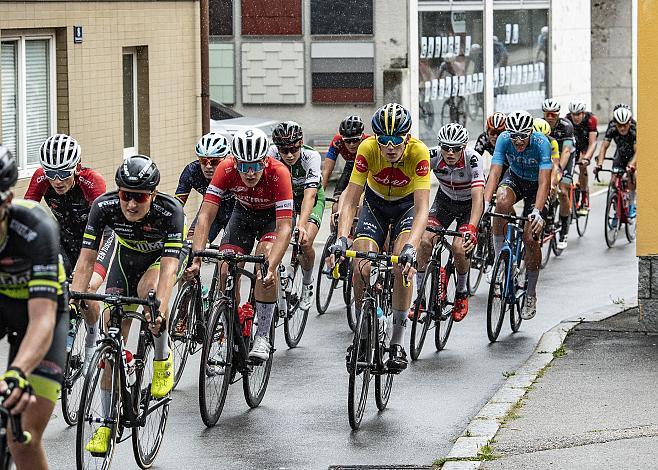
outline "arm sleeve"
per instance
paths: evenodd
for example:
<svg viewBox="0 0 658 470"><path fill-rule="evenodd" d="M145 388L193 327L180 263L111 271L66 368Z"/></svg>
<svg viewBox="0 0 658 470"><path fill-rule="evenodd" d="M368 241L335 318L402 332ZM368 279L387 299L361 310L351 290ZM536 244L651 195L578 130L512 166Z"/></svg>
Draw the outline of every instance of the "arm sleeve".
<svg viewBox="0 0 658 470"><path fill-rule="evenodd" d="M99 198L92 205L89 213L86 227L83 235L82 248L86 248L98 251L105 226L103 211L99 206Z"/></svg>
<svg viewBox="0 0 658 470"><path fill-rule="evenodd" d="M186 205L185 204L192 189L192 179L191 170L188 164L183 170L180 176L177 188L175 192L175 197L180 201L182 205Z"/></svg>
<svg viewBox="0 0 658 470"><path fill-rule="evenodd" d="M503 166L505 162L506 157L505 156L505 150L509 139L507 135L501 134L498 138L496 142L495 148L491 163L492 165L496 165Z"/></svg>
<svg viewBox="0 0 658 470"><path fill-rule="evenodd" d="M559 145L556 139L552 139L550 140L551 148L551 156L552 160L559 161L560 158Z"/></svg>
<svg viewBox="0 0 658 470"><path fill-rule="evenodd" d="M39 178L45 177L43 169L39 168L33 174L26 192L24 196L25 199L40 202L43 197L45 193L45 186L39 182Z"/></svg>
<svg viewBox="0 0 658 470"><path fill-rule="evenodd" d="M182 206L176 199L175 204L172 212L172 216L168 219L168 225L162 257L171 257L178 258L183 245L183 241L185 226L185 220L184 211Z"/></svg>
<svg viewBox="0 0 658 470"><path fill-rule="evenodd" d="M320 186L321 178L321 157L319 153L315 151L311 151L308 155L306 162L306 177L304 185L304 189L314 188L318 188Z"/></svg>
<svg viewBox="0 0 658 470"><path fill-rule="evenodd" d="M233 163L233 159L226 158L223 162L219 164L207 189L203 199L206 202L219 206L222 200L227 194L230 175L232 174Z"/></svg>
<svg viewBox="0 0 658 470"><path fill-rule="evenodd" d="M423 143L417 147L419 149L419 153L416 165L414 171L414 178L415 180L414 189L430 189L430 154L428 149Z"/></svg>
<svg viewBox="0 0 658 470"><path fill-rule="evenodd" d="M286 174L281 174L288 171L282 165L279 176L278 181L274 187L275 195L274 199L275 203L276 219L292 218L293 212L293 195L291 178Z"/></svg>
<svg viewBox="0 0 658 470"><path fill-rule="evenodd" d="M86 175L91 183L88 185L84 185L81 187L85 188L84 193L85 198L90 204L107 191L106 187L106 183L104 179L100 173L99 173L92 170Z"/></svg>
<svg viewBox="0 0 658 470"><path fill-rule="evenodd" d="M552 170L553 166L551 154L552 154L551 144L550 144L548 139L544 135L544 139L542 139L540 146L540 157L539 170Z"/></svg>
<svg viewBox="0 0 658 470"><path fill-rule="evenodd" d="M596 116L592 114L588 122L588 132L597 132L598 134L598 120Z"/></svg>
<svg viewBox="0 0 658 470"><path fill-rule="evenodd" d="M486 139L486 134L484 133L480 135L476 141L474 148L475 152L476 152L481 155L482 155L485 150L484 143L484 139Z"/></svg>
<svg viewBox="0 0 658 470"><path fill-rule="evenodd" d="M32 268L28 288L29 298L47 298L53 300L57 300L58 293L61 293L61 284L59 281L59 230L56 221L45 215L39 222L37 231L39 236L31 243L30 252L32 256Z"/></svg>
<svg viewBox="0 0 658 470"><path fill-rule="evenodd" d="M339 137L340 136L334 136L326 154L326 158L335 161L337 160L339 153L336 143Z"/></svg>
<svg viewBox="0 0 658 470"><path fill-rule="evenodd" d="M471 184L471 188L481 187L485 187L485 182L483 166L483 160L480 154L475 152L471 155L469 164L470 164L472 175Z"/></svg>
<svg viewBox="0 0 658 470"><path fill-rule="evenodd" d="M614 139L616 132L616 128L613 126L615 125L608 125L604 136L605 140L610 141Z"/></svg>

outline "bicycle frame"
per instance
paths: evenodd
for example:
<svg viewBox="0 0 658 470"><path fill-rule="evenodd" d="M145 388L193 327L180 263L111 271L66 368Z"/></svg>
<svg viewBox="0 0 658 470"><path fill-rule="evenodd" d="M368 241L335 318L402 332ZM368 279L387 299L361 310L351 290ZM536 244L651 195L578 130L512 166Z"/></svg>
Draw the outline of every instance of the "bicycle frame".
<svg viewBox="0 0 658 470"><path fill-rule="evenodd" d="M514 275L514 271L512 267L516 264L518 268L522 260L521 261L523 235L525 223L528 219L524 217L520 217L509 215L493 213L492 216L501 217L507 220L507 224L505 240L500 252L508 251L510 262L507 267L505 287L505 291L501 293L502 296L508 304L516 303L519 296L516 292L517 288L516 283L512 283Z"/></svg>

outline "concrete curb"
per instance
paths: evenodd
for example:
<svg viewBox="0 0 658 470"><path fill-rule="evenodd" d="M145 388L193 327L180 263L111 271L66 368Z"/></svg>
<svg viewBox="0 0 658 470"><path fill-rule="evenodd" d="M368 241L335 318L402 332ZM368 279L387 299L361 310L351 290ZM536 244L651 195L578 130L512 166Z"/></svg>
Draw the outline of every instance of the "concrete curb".
<svg viewBox="0 0 658 470"><path fill-rule="evenodd" d="M527 391L527 387L531 386L541 370L553 361L553 352L562 345L568 333L577 325L584 322L598 322L638 305L637 298L631 298L628 303L605 305L564 320L543 334L531 355L513 376L508 377L499 389L470 422L462 434L455 442L446 458L455 460L449 460L444 463L442 470L473 470L481 468L483 462L478 460L478 452L481 447L486 445L494 438L501 426L501 422L507 414L523 397Z"/></svg>

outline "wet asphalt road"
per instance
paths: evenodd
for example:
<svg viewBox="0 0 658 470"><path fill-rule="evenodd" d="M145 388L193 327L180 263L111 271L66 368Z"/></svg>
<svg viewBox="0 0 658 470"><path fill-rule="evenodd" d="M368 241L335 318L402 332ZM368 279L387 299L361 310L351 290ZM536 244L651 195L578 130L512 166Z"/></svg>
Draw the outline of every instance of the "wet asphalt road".
<svg viewBox="0 0 658 470"><path fill-rule="evenodd" d="M553 258L539 278L538 313L535 319L523 323L519 333L512 335L506 319L498 343L488 344L485 325L488 284L484 281L475 297L471 298L469 315L462 323L456 324L444 352L436 353L429 335L421 357L396 379L388 409L378 413L371 395L359 432L351 432L347 417L347 375L345 367L345 350L351 339L340 295L335 296L329 311L321 317L312 308L304 337L297 349L287 350L281 328L277 333L277 350L267 393L260 407L251 411L245 403L240 382L231 386L223 413L215 429L206 429L199 416L197 383L199 354L191 357L182 380L173 396L164 442L153 468L167 469L211 467L218 469L321 469L338 464L429 464L449 451L454 440L503 382L503 372L514 371L530 355L542 333L563 319L618 299L628 299L637 293L637 263L634 244L628 244L622 234L614 249L607 249L603 237L603 197L594 198L588 231L580 240L573 225L569 246L561 258ZM51 468L75 468L75 428L67 428L59 413L59 403L46 434L45 443ZM129 439L118 446L112 468L136 468Z"/></svg>

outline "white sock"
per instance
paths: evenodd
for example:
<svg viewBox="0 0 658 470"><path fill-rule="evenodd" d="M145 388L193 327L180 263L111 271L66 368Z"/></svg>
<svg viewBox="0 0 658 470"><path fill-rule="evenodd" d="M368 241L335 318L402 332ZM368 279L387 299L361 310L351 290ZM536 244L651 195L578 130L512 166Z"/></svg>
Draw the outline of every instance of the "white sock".
<svg viewBox="0 0 658 470"><path fill-rule="evenodd" d="M101 401L103 417L107 418L110 417L111 399L111 395L112 391L111 390L107 390L101 389Z"/></svg>
<svg viewBox="0 0 658 470"><path fill-rule="evenodd" d="M458 293L463 293L467 292L467 282L468 276L467 272L466 274L457 273L457 284L456 289Z"/></svg>
<svg viewBox="0 0 658 470"><path fill-rule="evenodd" d="M417 271L416 276L416 293L418 298L420 296L420 292L423 276L424 278L425 272Z"/></svg>
<svg viewBox="0 0 658 470"><path fill-rule="evenodd" d="M165 329L159 337L154 337L154 354L155 360L165 360L168 358L170 350L168 340L168 331Z"/></svg>
<svg viewBox="0 0 658 470"><path fill-rule="evenodd" d="M272 318L274 313L275 303L268 303L260 302L256 301L256 314L258 323L257 327L256 336L260 336L268 338L272 321Z"/></svg>
<svg viewBox="0 0 658 470"><path fill-rule="evenodd" d="M399 345L403 345L404 341L404 337L406 328L407 318L407 312L399 310L392 309L393 323L393 330L390 343L392 345L396 344Z"/></svg>
<svg viewBox="0 0 658 470"><path fill-rule="evenodd" d="M98 336L98 327L96 322L92 324L87 324L87 329L85 339L85 349L91 348L95 348Z"/></svg>
<svg viewBox="0 0 658 470"><path fill-rule="evenodd" d="M303 283L304 285L308 285L313 283L313 269L308 270L302 269L303 279Z"/></svg>

